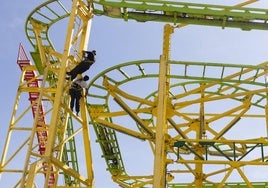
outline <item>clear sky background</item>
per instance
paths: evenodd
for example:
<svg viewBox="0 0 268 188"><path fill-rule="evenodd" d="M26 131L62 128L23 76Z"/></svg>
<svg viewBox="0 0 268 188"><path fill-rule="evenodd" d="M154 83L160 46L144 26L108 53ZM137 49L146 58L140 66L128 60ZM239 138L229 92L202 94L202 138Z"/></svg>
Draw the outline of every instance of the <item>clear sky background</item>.
<svg viewBox="0 0 268 188"><path fill-rule="evenodd" d="M172 37L171 50L171 60L178 60L241 64L248 64L255 65L268 60L268 31L242 31L239 29L222 29L217 27L199 26L189 26L175 30ZM89 44L89 50L95 49L97 52L97 63L88 71L88 75L92 78L101 71L114 65L136 60L147 59L158 59L161 54L163 38L163 23L140 23L133 21L126 22L105 17L95 16L93 20ZM33 50L26 38L24 27L26 19L29 14L35 7L44 1L38 0L14 0L12 1L2 1L0 8L1 15L0 20L1 25L0 30L1 43L0 44L1 73L0 86L1 84L0 101L0 120L1 124L0 135L1 140L0 145L0 150L1 154L5 139L16 94L20 76L20 69L16 63L19 43L22 43L26 51L29 52ZM110 176L106 170L104 159L102 158L98 145L94 140L95 136L91 129L91 134L93 139L92 146L94 160L96 188L116 188L118 186L111 183ZM57 49L61 49L64 44L61 37L66 31L63 26L59 28L55 26L50 35L54 44ZM255 3L251 6L258 7L264 7L268 9L268 4L267 0L261 0L257 3ZM210 0L205 2L228 2L228 6L243 2L235 0L215 1ZM148 160L154 161L150 156L143 156ZM0 188L4 185L4 180L0 180ZM135 148L131 147L131 152L135 152ZM125 147L131 146L127 142ZM126 166L130 165L127 161Z"/></svg>

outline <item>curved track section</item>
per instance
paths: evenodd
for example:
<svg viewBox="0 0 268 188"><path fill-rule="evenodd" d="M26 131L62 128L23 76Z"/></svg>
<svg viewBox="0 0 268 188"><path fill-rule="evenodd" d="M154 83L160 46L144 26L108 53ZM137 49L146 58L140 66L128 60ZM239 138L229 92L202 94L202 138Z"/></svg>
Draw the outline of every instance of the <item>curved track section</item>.
<svg viewBox="0 0 268 188"><path fill-rule="evenodd" d="M230 187L244 186L249 187L261 185L263 187L265 183L256 183L247 174L254 167L260 168L267 165L268 158L266 133L267 97L266 63L257 66L235 65L210 63L169 61L170 71L169 77L170 84L168 96L167 115L168 128L166 146L168 153L166 160L167 168L166 177L167 187L199 187L200 183L207 187L213 186L222 187L226 184ZM60 174L64 174L64 184L72 186L92 186L93 178L90 149L86 127L87 123L85 108L82 119L74 116L69 109L67 96L57 96L57 88L65 83L64 73L66 67L76 64L80 60L79 55L87 43L88 22L92 17L91 10L97 15L102 15L127 20L132 19L141 22L153 21L158 22L168 22L176 24L192 24L240 28L244 30L258 29L268 30L266 10L228 6L209 5L168 1L156 1L148 0L144 1L128 0L117 1L99 0L88 1L78 0L74 2L80 5L71 7L74 1L49 0L32 11L27 19L25 27L26 34L35 51L31 53L38 71L48 83L34 90L42 93L51 104L50 108L45 115L51 113L51 122L46 123L42 131L49 131L48 158L43 158L37 149L40 143L34 143L34 138L30 135L17 150L14 155L30 142L25 165L21 171L23 178L16 185L27 183L32 186L38 168L46 169L41 173L48 175L54 174L57 181ZM124 143L130 143L128 149L133 147L131 139L142 141L146 141L147 145L142 143L140 149L145 146L145 150L135 154L137 158L143 156L143 151L150 151L153 159L155 148L156 122L156 113L162 110L157 108L159 69L159 60L142 60L115 66L101 73L91 81L86 105L108 168L115 182L124 187L152 187L153 177L152 161L144 163L134 160L135 164L143 165L136 171L127 171L123 159L126 154L122 152L125 148L118 148ZM49 30L51 26L69 16L70 18L67 34L70 46L63 46L67 54L62 54L56 51L49 37ZM76 155L75 136L80 130L83 134L87 173L84 179L78 172L78 164ZM243 183L226 183L235 170L238 181ZM75 122L83 126L75 129L71 117L75 117ZM56 182L49 182L47 177L45 185L54 186ZM33 92L28 88L24 88L19 92ZM56 103L56 115L51 112L55 109L52 103ZM76 15L82 24L76 25ZM25 130L35 133L32 128L26 127ZM38 159L34 162L30 160L33 156ZM71 36L72 28L75 34ZM143 169L150 169L149 173ZM61 62L67 62L67 66Z"/></svg>
<svg viewBox="0 0 268 188"><path fill-rule="evenodd" d="M58 71L51 69L48 73L44 73L45 67L41 60L48 59L47 63L51 64L55 64L55 69L60 61L62 56L56 50L49 36L50 30L53 25L58 22L61 21L70 16L70 12L72 1L62 3L61 1L57 0L51 0L47 1L34 9L27 18L25 26L26 35L34 49L34 50L31 54L38 71L40 75L46 74L43 78L48 81L49 87L54 88L57 83ZM67 136L68 140L64 145L62 154L61 161L76 172L79 172L79 168L76 150L76 146L75 139L73 135L75 131L72 118L68 116L67 121L67 126L65 135ZM68 173L64 173L64 180L66 185L78 185L78 181L68 174ZM47 137L42 136L41 141L37 144L41 144L48 141ZM34 110L32 113L40 118L42 117L45 118L45 114L37 114ZM48 182L48 186L55 184L55 180ZM58 135L58 139L62 141L65 136ZM41 155L45 155L46 147L44 147ZM47 101L46 97L42 96L43 100ZM47 168L44 162L44 168L47 172ZM56 171L51 166L51 172ZM42 131L46 134L48 134L48 131ZM33 81L36 78L32 78ZM47 113L46 116L50 116ZM38 136L38 141L40 139ZM48 106L51 107L51 104Z"/></svg>
<svg viewBox="0 0 268 188"><path fill-rule="evenodd" d="M67 7L61 1L57 0L49 0L51 1L47 1L34 9L29 15L27 18L25 25L25 29L26 35L34 50L31 54L38 69L41 74L43 74L43 70L44 68L41 62L41 57L39 56L43 53L40 53L40 49L44 50L45 47L48 50L55 50L54 46L50 38L49 37L49 30L55 23L60 21L68 17L69 17L70 13L69 11L70 7ZM58 57L53 57L50 61L51 63L56 62L58 61ZM38 46L38 44L43 44L43 46ZM37 36L41 36L39 38L35 37ZM69 5L70 6L71 1L70 0ZM39 42L37 41L40 40Z"/></svg>
<svg viewBox="0 0 268 188"><path fill-rule="evenodd" d="M50 30L55 23L61 22L66 18L71 16L72 7L73 1L68 1L50 0L42 4L33 10L28 17L25 25L26 35L34 49L31 55L39 73L44 76L44 82L54 91L59 85L58 78L59 80L59 69L63 60L63 54L62 54L56 50L49 36ZM77 138L82 129L74 124L82 124L88 120L80 120L76 117L73 118L73 114L67 114L69 109L68 106L68 95L65 94L63 101L62 108L60 109L61 117L57 123L58 129L62 129L59 134L59 130L53 131L47 134L56 134L55 140L51 140L52 143L58 142L59 145L54 147L59 148L63 148L55 152L54 156L58 158L62 163L62 165L64 180L65 185L72 186L81 186L81 181L85 181L82 184L90 184L92 177L88 183L78 176L79 171L78 157L80 157L77 153L76 142ZM74 30L72 33L77 36L69 36L76 39L71 39L74 46L70 47L70 56L72 56L72 61L70 60L67 65L73 64L80 60L74 60L77 56L79 45L77 41L81 40L81 44L85 42L79 35L83 28L86 32L88 17L88 13L84 13L87 9L86 4L81 1L76 1L79 11L73 16L74 21L72 29ZM88 151L90 148L83 149L87 154L85 163L90 163ZM55 102L55 99L51 101L51 108ZM54 96L55 96L55 93L44 94ZM68 90L68 84L66 84L65 89ZM68 36L69 29L67 28L66 32ZM84 165L89 169L86 170L90 171L88 165ZM59 164L54 164L51 166L56 166ZM47 144L49 141L47 138L46 140ZM57 184L57 182L53 182L52 184ZM83 6L79 6L79 4L83 4ZM65 172L67 168L69 172ZM73 171L71 174L69 170ZM66 121L67 125L64 125ZM62 147L62 143L64 143Z"/></svg>
<svg viewBox="0 0 268 188"><path fill-rule="evenodd" d="M50 39L49 38L49 28L55 23L69 16L70 14L68 9L60 2L62 1L54 0L49 0L51 1L47 1L34 9L29 15L27 18L25 26L26 35L29 41L33 47L34 49L38 49L37 39L35 34L34 31L33 26L34 22L36 22L40 24L44 27L41 40L44 42L41 42L47 46L53 47L53 45Z"/></svg>
<svg viewBox="0 0 268 188"><path fill-rule="evenodd" d="M233 187L238 186L238 183L227 183L226 180L236 169L239 173L238 181L245 182L244 186L259 185L252 179L248 179L245 168L258 168L265 165L268 158L266 154L268 141L265 137L265 126L258 125L259 133L255 133L256 127L251 124L263 124L265 120L265 107L267 102L266 65L252 66L194 62L188 62L170 61L171 72L169 76L172 84L169 91L169 105L167 109L168 117L168 141L166 146L168 151L167 181L170 181L167 187L190 186L196 186L195 182L190 180L196 179L199 172L205 187L227 185ZM90 85L88 100L88 109L101 147L109 169L116 182L124 187L151 187L152 179L152 174L145 174L141 168L132 176L124 171L122 158L125 154L122 149L122 155L118 151L118 145L125 143L128 138L147 141L148 146L154 154L155 138L156 112L158 111L156 100L158 95L157 87L159 60L141 60L115 66L101 73L93 79ZM150 168L153 173L152 166L144 165L139 162L134 162L146 168ZM137 152L136 156L137 160L142 152L136 147ZM115 132L121 136L118 141ZM215 166L212 171L211 165ZM237 131L242 133L237 135ZM202 171L197 170L202 167Z"/></svg>

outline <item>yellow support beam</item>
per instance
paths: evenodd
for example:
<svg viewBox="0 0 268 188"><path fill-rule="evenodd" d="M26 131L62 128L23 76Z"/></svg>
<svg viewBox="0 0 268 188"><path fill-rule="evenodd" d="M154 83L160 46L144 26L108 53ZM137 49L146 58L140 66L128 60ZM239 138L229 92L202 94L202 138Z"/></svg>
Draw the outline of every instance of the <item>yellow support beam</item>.
<svg viewBox="0 0 268 188"><path fill-rule="evenodd" d="M170 41L171 35L174 31L173 27L167 24L164 26L163 49L163 53L160 58L159 72L158 93L157 111L156 130L155 142L154 163L154 171L153 188L161 188L165 187L166 183L166 167L167 163L166 159L167 151L166 145L167 137L167 110L169 94L169 77L168 79L169 71L169 66L168 62L170 55Z"/></svg>

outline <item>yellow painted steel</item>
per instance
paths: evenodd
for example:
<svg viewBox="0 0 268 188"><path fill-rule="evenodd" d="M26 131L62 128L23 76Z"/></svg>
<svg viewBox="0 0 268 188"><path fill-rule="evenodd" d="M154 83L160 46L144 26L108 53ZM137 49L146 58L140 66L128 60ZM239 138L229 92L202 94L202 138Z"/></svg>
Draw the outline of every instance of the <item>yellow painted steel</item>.
<svg viewBox="0 0 268 188"><path fill-rule="evenodd" d="M157 112L155 144L154 159L154 170L153 187L158 188L165 187L166 183L166 167L167 163L166 159L167 151L166 145L167 139L167 108L169 101L168 97L169 93L169 89L170 85L168 76L170 71L169 68L169 64L166 62L169 61L170 53L170 45L171 35L174 31L173 27L168 24L164 26L163 49L163 53L160 58L159 71L158 93L157 106L158 109Z"/></svg>
<svg viewBox="0 0 268 188"><path fill-rule="evenodd" d="M59 5L63 9L61 19L69 15L69 20L65 42L62 54L58 52L47 42L44 34L50 28L48 23L34 18L35 10L32 14L33 16L27 19L33 33L32 39L38 54L35 63L40 65L33 66L28 59L18 59L18 63L22 68L22 73L12 115L4 150L1 161L1 172L18 172L20 177L11 182L17 187L27 187L31 188L36 186L51 187L67 187L71 186L80 187L94 187L94 180L90 141L90 137L88 131L88 123L85 96L81 101L81 117L76 116L69 108L69 99L68 90L71 84L66 81L65 76L66 70L72 69L77 63L81 61L82 50L87 50L90 32L91 22L93 16L90 2L87 4L80 0L73 0L70 14L59 1L47 1L42 6L47 8L48 12L52 12L51 25L59 18L52 16L60 9L52 10ZM85 169L81 174L77 169L70 165L73 159L71 155L79 155L83 161ZM77 148L73 145L67 144L74 139L83 141L78 145L83 146L79 154L75 153ZM67 135L67 127L70 126L68 120L71 117L75 123L72 134ZM29 105L25 110L21 103L28 103L24 96L28 93L31 95ZM29 124L25 123L31 114L32 112L35 118L33 123ZM12 142L16 137L20 137L20 142L16 143ZM22 158L26 160L18 165L12 161L21 161ZM37 98L32 98L36 92ZM25 61L28 65L23 65Z"/></svg>
<svg viewBox="0 0 268 188"><path fill-rule="evenodd" d="M161 171L160 165L161 161L169 167L172 163L185 166L189 168L185 173L192 173L195 180L187 185L210 187L210 185L205 183L209 178L226 172L226 177L219 182L218 185L232 186L226 181L236 170L246 183L246 186L257 186L253 182L247 181L247 178L242 169L249 165L267 165L266 161L267 155L244 161L243 159L251 149L266 147L268 142L266 138L247 139L243 140L234 138L227 138L226 134L236 126L237 121L241 118L266 118L262 115L248 113L249 109L253 105L252 96L262 95L261 102L266 104L266 84L262 82L262 89L240 90L239 86L247 83L251 85L255 82L256 78L263 78L267 71L264 65L267 63L261 64L259 68L250 67L246 68L241 65L213 64L206 63L174 62L169 62L171 67L176 67L173 65L181 65L181 72L184 73L187 67L200 66L202 71L206 72L206 68L212 66L226 68L233 66L241 70L223 78L221 72L218 80L214 77L213 81L205 83L197 81L196 88L187 89L182 93L176 94L172 92L168 95L169 100L178 100L193 95L200 96L192 99L182 100L166 105L168 114L166 118L168 122L167 128L170 132L174 128L179 134L175 136L168 135L165 139L161 140L165 142L165 146L170 156L173 147L175 155L179 150L178 160L176 160L165 157L160 158L157 162L156 168ZM117 66L99 74L100 77L93 81L90 90L93 99L100 97L94 93L94 87L101 88L97 83L101 83L99 79L105 78L103 83L108 99L111 95L115 100L124 110L108 110L110 111L99 110L101 103L96 106L91 103L89 110L91 116L95 123L103 126L140 139L148 140L153 146L152 151L157 159L154 146L155 142L154 137L148 137L148 135L157 131L157 127L150 124L146 125L147 120L143 119L141 123L139 117L144 113L149 113L156 118L158 110L163 114L162 108L157 105L157 100L158 92L155 93L155 97L143 99L138 96L127 93L119 89L121 84L123 85L127 82L131 82L135 79L146 79L149 75L144 74L141 70L140 75L131 75L134 77L126 77L124 81L113 76L117 70L126 70L128 66L140 68L153 64L150 60L144 61L139 61ZM224 101L227 99L237 99L242 97L244 100L239 100L241 104L234 105L229 109L225 109L220 113L207 113L206 106L213 101ZM108 120L123 116L128 114L135 119L142 131L131 130L123 124L116 124ZM131 176L127 179L126 175L117 175L113 179L123 186L127 187L126 182L131 179L137 181L136 187L141 180ZM170 170L166 175L161 176L159 172L153 175L159 175L160 179L165 177L167 181L172 181L176 173L183 175L183 170ZM195 104L200 105L199 110L191 113L179 113L182 109ZM211 125L220 120L228 117L230 120L219 130L215 129ZM205 172L208 165L219 165L228 166L210 173ZM196 76L184 75L168 75L174 82L175 76L186 79L195 80ZM131 104L122 101L128 100L134 102L141 103L142 108L131 108ZM180 116L185 119L185 123L177 123L173 117ZM173 87L181 87L188 83L179 83L170 86L170 93ZM203 80L204 73L200 72L200 80ZM221 81L233 83L225 86ZM233 92L226 94L227 90L233 90L238 92ZM150 184L150 181L144 180L143 184ZM186 184L178 183L174 187L182 185L187 186ZM172 183L166 182L168 186L172 187ZM108 80L112 80L113 84L108 83ZM245 79L239 79L243 74ZM221 88L213 92L212 89ZM215 156L221 157L217 159L213 159ZM264 71L259 71L261 66ZM194 132L194 137L189 133ZM162 182L157 182L157 187ZM189 159L190 155L195 155ZM233 184L234 188L238 184ZM253 73L258 70L257 74ZM122 74L126 75L126 71ZM109 105L105 103L103 106Z"/></svg>
<svg viewBox="0 0 268 188"><path fill-rule="evenodd" d="M31 55L36 59L36 66L28 65L22 68L22 72L1 161L0 173L17 172L20 176L14 187L32 187L39 185L46 187L94 187L93 163L88 129L89 123L88 112L109 171L112 176L113 181L126 188L147 187L161 188L166 187L235 187L239 186L250 187L267 186L267 183L256 183L250 180L243 168L249 166L267 166L268 154L264 151L268 146L267 135L253 138L239 138L226 136L239 122L243 118L260 118L265 119L265 130L267 134L267 84L260 80L267 75L267 62L256 66L170 61L170 54L171 36L177 26L181 27L187 25L184 21L175 26L166 24L164 28L163 49L160 60L144 60L118 65L102 72L91 81L89 96L81 98L81 117L76 116L68 107L69 100L68 91L70 83L65 80L65 72L73 67L81 60L82 50L86 50L88 44L93 11L92 3L103 4L106 15L119 16L127 20L127 11L122 15L117 13L127 9L126 5L139 6L132 1L96 1L73 0L70 13L63 8L64 13L60 18L69 16L69 20L63 53L57 52L50 43L48 36L42 36L58 18L48 23L37 20L33 16L29 18L27 29L29 39L37 51ZM153 165L152 174L146 175L129 175L125 169L116 134L118 132L147 142L153 154ZM154 78L158 84L158 88L150 91L146 98L126 92L120 87L126 83L149 78ZM75 151L67 152L66 145L74 138L79 139L84 146L74 149L81 149L84 156L84 168L82 172L70 167L68 160L63 160L65 155L77 153ZM38 93L38 97L25 109L19 110L21 99L25 93ZM206 107L213 103L229 101L233 102L230 108L221 107L219 111L208 111ZM126 116L136 124L134 129L112 120ZM35 121L21 125L21 119L27 122L28 114L37 105ZM66 135L69 117L75 120L74 133ZM235 171L241 177L242 183L229 183L228 180ZM24 164L11 169L14 160L26 154ZM175 182L175 178L180 177L190 173L192 179L188 182ZM143 7L157 7L161 1L144 1ZM137 75L130 77L124 69L129 66L134 67ZM11 143L13 137L25 131L20 143ZM222 70L217 76L208 74L208 67ZM111 97L122 110L112 110L109 101ZM195 75L189 74L188 69L197 66L199 71ZM154 67L157 71L150 74L146 74L146 66ZM31 71L38 73L29 80L25 80L25 76ZM252 106L261 109L264 113L257 114L251 112ZM235 6L242 7L258 0L248 0ZM37 80L41 83L40 87L29 87L29 84ZM209 165L222 166L214 170L206 171ZM226 68L239 70L233 74L226 73ZM103 94L94 93L94 87L103 90ZM213 16L207 16L202 22L214 20ZM51 3L58 3L58 1L49 1L44 4L44 8ZM42 114L45 101L49 107ZM124 8L112 7L113 3L118 4ZM140 15L140 6L137 15L146 17L145 13ZM220 120L224 120L223 126L218 126ZM44 154L40 150L41 146L45 146ZM220 177L217 181L213 181L214 176ZM167 13L163 18L171 18ZM194 14L194 20L200 18ZM128 101L138 105L134 107ZM39 121L43 118L50 121ZM235 27L243 27L239 23ZM77 18L81 25L77 25ZM125 79L118 79L119 75ZM28 31L33 31L33 35ZM112 72L117 74L108 74ZM99 103L95 102L100 99Z"/></svg>

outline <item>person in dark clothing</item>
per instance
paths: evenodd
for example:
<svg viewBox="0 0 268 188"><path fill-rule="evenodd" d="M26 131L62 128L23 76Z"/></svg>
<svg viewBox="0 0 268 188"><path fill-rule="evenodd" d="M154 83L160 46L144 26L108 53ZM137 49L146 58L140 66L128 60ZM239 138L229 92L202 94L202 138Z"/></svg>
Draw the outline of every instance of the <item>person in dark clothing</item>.
<svg viewBox="0 0 268 188"><path fill-rule="evenodd" d="M94 50L92 51L83 51L83 58L81 62L69 72L66 72L67 76L67 78L65 79L71 80L75 79L78 74L81 74L88 70L95 61L95 59L96 51Z"/></svg>
<svg viewBox="0 0 268 188"><path fill-rule="evenodd" d="M83 94L83 89L86 89L86 95L87 93L87 85L86 81L90 79L89 78L87 75L82 78L78 79L77 79L72 83L70 89L69 88L69 93L71 97L70 106L72 112L75 105L76 114L78 115L80 111L80 100Z"/></svg>

